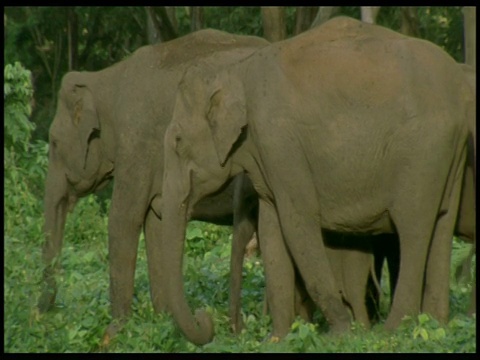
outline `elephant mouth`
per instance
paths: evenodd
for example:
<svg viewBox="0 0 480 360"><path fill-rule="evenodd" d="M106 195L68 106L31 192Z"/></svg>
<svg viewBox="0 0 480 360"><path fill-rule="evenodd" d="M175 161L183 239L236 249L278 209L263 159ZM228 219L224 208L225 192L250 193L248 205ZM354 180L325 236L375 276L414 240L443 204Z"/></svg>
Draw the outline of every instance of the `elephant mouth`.
<svg viewBox="0 0 480 360"><path fill-rule="evenodd" d="M74 191L75 194L79 197L83 197L102 189L108 184L113 177L113 170L101 178L99 179L89 180L85 180L81 179L76 181L72 181L66 174L67 181L70 186Z"/></svg>

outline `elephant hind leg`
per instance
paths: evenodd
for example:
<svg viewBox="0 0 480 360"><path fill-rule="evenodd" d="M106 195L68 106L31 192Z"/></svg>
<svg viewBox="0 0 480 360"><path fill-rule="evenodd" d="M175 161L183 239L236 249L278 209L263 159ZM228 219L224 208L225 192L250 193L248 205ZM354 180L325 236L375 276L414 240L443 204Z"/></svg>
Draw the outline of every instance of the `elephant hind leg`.
<svg viewBox="0 0 480 360"><path fill-rule="evenodd" d="M398 278L389 314L385 323L385 328L389 330L396 329L405 315L417 315L421 309L421 304L425 270L430 243L432 238L440 202L443 184L438 184L437 189L430 185L430 190L425 187L417 188L415 182L409 182L415 186L403 190L407 193L424 195L416 200L416 206L412 208L411 201L408 197L399 198L390 211L391 218L399 238L400 250L400 264ZM437 203L431 201L436 198Z"/></svg>
<svg viewBox="0 0 480 360"><path fill-rule="evenodd" d="M288 333L295 317L295 292L294 288L295 278L294 266L284 242L277 215L274 207L261 199L259 210L259 218L258 231L260 247L265 270L265 275L267 294L268 307L272 316L273 330L272 335L277 337L282 338Z"/></svg>
<svg viewBox="0 0 480 360"><path fill-rule="evenodd" d="M300 317L307 322L312 322L313 318L313 314L315 310L315 305L313 301L307 292L305 286L304 281L296 268L295 275L295 314Z"/></svg>
<svg viewBox="0 0 480 360"><path fill-rule="evenodd" d="M452 240L461 194L461 187L463 175L463 166L459 166L456 172L451 174L453 182L452 191L446 193L449 195L447 211L440 215L437 220L431 243L426 267L425 282L423 294L422 311L432 315L441 322L447 323L449 314L449 287ZM465 150L460 157L460 165L464 163L461 159L465 159Z"/></svg>
<svg viewBox="0 0 480 360"><path fill-rule="evenodd" d="M367 288L370 279L371 282L371 273L373 265L373 258L371 253L361 251L354 249L346 250L346 262L343 268L344 275L343 276L344 288L348 291L346 295L351 305L355 321L356 321L362 324L368 329L370 328L370 320L366 304Z"/></svg>
<svg viewBox="0 0 480 360"><path fill-rule="evenodd" d="M430 169L443 168L443 172L435 171L422 173L423 179L445 179L445 182L439 181L425 182L418 178L418 174L405 174L406 179L410 179L409 183L404 182L402 193L417 194L414 207L412 207L412 199L407 197L399 197L391 210L391 217L397 229L400 241L400 267L398 280L390 313L385 324L386 329L394 329L399 325L402 318L406 315L416 315L420 310L428 312L439 320L444 322L448 316L448 300L451 243L460 195L461 178L461 172L465 159L465 147L459 149L452 158L450 166L445 165L445 160L451 154L438 152L438 162L431 158L428 166L423 168ZM438 149L448 149L444 145ZM411 166L412 170L419 167Z"/></svg>
<svg viewBox="0 0 480 360"><path fill-rule="evenodd" d="M425 225L421 226L405 225L411 222L404 218L404 223L399 221L396 222L400 239L400 268L398 282L393 299L390 311L385 324L385 329L392 330L397 328L404 316L418 314L420 310L423 284L423 278L430 239L432 235L432 227ZM434 214L431 212L428 223L434 224ZM413 218L411 220L413 225Z"/></svg>

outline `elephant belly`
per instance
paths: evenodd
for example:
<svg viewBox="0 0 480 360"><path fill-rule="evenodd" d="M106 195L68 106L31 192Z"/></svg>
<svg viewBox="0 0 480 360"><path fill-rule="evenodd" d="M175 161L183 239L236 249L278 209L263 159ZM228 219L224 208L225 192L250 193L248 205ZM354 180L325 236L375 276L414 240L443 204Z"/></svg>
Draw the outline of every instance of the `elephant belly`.
<svg viewBox="0 0 480 360"><path fill-rule="evenodd" d="M385 233L393 233L395 230L388 210L385 210L372 213L363 213L356 211L356 207L352 205L352 208L341 211L337 211L322 213L320 216L322 228L338 232L355 233L359 233L375 235Z"/></svg>
<svg viewBox="0 0 480 360"><path fill-rule="evenodd" d="M219 225L233 225L233 187L230 183L226 188L219 192L206 197L197 203L194 207L191 219L194 220L203 221Z"/></svg>

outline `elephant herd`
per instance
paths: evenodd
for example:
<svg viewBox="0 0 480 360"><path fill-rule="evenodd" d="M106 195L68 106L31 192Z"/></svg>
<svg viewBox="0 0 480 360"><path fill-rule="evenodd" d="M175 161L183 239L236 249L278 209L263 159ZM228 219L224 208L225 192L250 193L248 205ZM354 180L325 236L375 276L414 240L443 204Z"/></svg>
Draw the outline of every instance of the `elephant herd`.
<svg viewBox="0 0 480 360"><path fill-rule="evenodd" d="M333 333L349 330L352 317L369 327L379 295L378 286L383 260L387 259L392 290L391 308L384 328L395 329L405 315L426 311L442 322L449 319L449 268L453 233L475 243L475 71L458 63L438 47L426 41L407 37L385 28L338 16L318 27L287 40L271 44L259 37L234 35L215 30L202 30L162 44L142 47L126 59L98 72L69 72L63 77L55 116L49 132L49 158L45 194L44 282L38 306L43 313L54 305L57 287L55 280L67 214L79 198L96 191L115 178L108 225L111 312L113 320L104 336L113 337L131 313L138 239L144 228L151 296L155 312L169 311L186 337L195 344L205 344L213 339L214 331L210 316L200 309L193 313L185 300L182 261L187 222L192 219L234 226L231 262L230 314L233 331L242 329L240 298L243 255L248 240L257 232L265 270L267 301L273 324L272 336L285 337L297 313L310 320L313 308L321 309ZM472 312L476 309L473 291Z"/></svg>

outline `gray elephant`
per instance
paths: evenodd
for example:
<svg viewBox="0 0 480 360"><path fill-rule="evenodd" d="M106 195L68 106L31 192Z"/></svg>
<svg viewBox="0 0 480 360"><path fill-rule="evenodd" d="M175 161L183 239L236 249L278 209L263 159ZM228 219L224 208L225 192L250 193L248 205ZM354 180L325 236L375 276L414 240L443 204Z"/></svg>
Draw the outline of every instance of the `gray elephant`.
<svg viewBox="0 0 480 360"><path fill-rule="evenodd" d="M378 288L375 284L375 279L381 279L383 261L387 261L389 273L390 293L392 297L395 292L400 263L398 243L398 236L394 234L382 234L361 239L356 236L325 231L323 234L327 252L337 282L342 292L342 300L351 311L354 319L369 328L371 320L377 320L379 299L380 294ZM470 274L472 258L475 253L475 181L474 172L475 168L474 153L475 123L469 118L469 127L470 131L466 167L462 188L462 192L454 234L466 242L473 243L470 253L461 268L461 275ZM314 308L308 294L302 296L301 302L298 295L299 291L297 282L295 296L295 312L291 311L291 318L294 314L300 314L305 320L310 321L312 312ZM465 75L467 75L467 79L474 92L476 77L473 68L464 64L459 64ZM476 313L475 287L473 288L469 313ZM375 270L372 275L371 266L373 260Z"/></svg>
<svg viewBox="0 0 480 360"><path fill-rule="evenodd" d="M385 328L394 329L405 315L426 311L441 321L448 319L449 263L452 239L460 195L468 138L467 117L476 115L474 95L453 59L437 46L425 41L404 36L390 30L343 17L339 17L293 38L262 48L244 60L222 69L201 65L188 69L179 85L173 118L165 134L165 168L163 186L162 265L165 271L169 307L177 323L189 340L198 343L209 342L214 334L210 317L204 311L191 312L183 291L182 261L185 226L197 201L221 188L232 177L245 170L259 196L259 229L274 336L283 336L290 327L282 313L293 297L294 280L284 283L278 279L293 279L293 267L285 266L291 256L305 282L309 294L324 314L333 332L348 330L351 318L343 305L325 250L320 228L349 233L397 233L400 246L400 268L395 294Z"/></svg>
<svg viewBox="0 0 480 360"><path fill-rule="evenodd" d="M58 98L57 110L49 134L49 162L45 190L45 228L46 240L43 248L44 274L44 287L38 303L39 309L46 312L54 303L57 289L55 277L58 266L54 260L60 254L67 211L72 209L77 199L101 188L115 175L109 222L110 297L113 321L105 333L106 339L113 336L130 313L134 286L133 282L139 235L143 225L145 232L151 295L155 311L166 310L166 298L163 292L163 277L156 254L159 250L157 238L161 233L160 209L163 174L163 138L166 127L172 117L175 92L182 75L188 66L202 61L218 66L238 60L269 43L265 40L257 37L233 35L215 30L203 30L163 44L142 47L125 60L98 72L70 72L64 76ZM227 189L198 203L191 218L222 224L233 224L233 184Z"/></svg>

